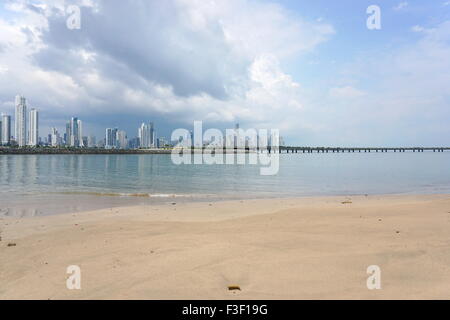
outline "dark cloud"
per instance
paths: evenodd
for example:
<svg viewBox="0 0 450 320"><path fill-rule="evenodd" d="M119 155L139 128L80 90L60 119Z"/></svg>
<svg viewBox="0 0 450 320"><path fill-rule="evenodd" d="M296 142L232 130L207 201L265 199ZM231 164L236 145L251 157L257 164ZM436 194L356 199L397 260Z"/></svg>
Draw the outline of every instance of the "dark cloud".
<svg viewBox="0 0 450 320"><path fill-rule="evenodd" d="M74 52L81 50L96 52L98 64L91 66L96 68L108 77L114 76L118 79L140 77L147 81L173 87L174 93L180 96L189 96L205 93L219 99L226 99L230 79L246 72L245 65L233 59L229 47L225 42L224 34L218 22L207 23L207 31L187 28L179 8L174 7L173 2L159 1L142 1L126 2L117 0L99 1L99 10L82 6L81 15L81 30L71 30L66 27L66 17L60 14L49 17L49 28L43 35L43 40L47 47L36 54L34 58L41 68L60 71L68 74L75 73L84 63L81 59L74 56Z"/></svg>

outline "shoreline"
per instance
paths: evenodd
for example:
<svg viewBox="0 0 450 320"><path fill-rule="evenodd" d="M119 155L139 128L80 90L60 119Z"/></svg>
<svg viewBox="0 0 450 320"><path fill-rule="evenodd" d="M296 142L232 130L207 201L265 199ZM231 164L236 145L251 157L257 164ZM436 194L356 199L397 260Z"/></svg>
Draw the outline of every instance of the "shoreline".
<svg viewBox="0 0 450 320"><path fill-rule="evenodd" d="M174 202L186 204L193 203L202 203L207 202L218 203L230 201L260 201L267 200L272 201L276 200L305 199L315 199L357 197L410 197L439 196L446 195L446 193L428 192L383 193L371 194L306 194L302 195L278 194L270 196L265 194L260 196L252 195L242 195L228 194L224 195L210 194L154 194L137 192L133 193L109 192L88 192L68 191L66 192L42 193L36 193L24 194L20 197L13 200L16 202L7 202L3 198L2 202L3 208L0 208L0 218L20 218L43 217L61 215L79 214L86 212L135 207L166 205ZM51 201L51 203L45 201Z"/></svg>
<svg viewBox="0 0 450 320"><path fill-rule="evenodd" d="M205 202L181 202L144 206L121 207L70 214L22 218L0 217L0 299L118 299L123 298L146 299L416 299L450 299L450 254L447 249L450 242L450 194L433 195L383 195L286 198ZM83 277L82 290L68 290L65 286L67 265L80 265ZM368 290L366 286L366 268L370 265L379 265L382 271L382 290ZM229 292L226 287L233 283L242 287L240 292ZM7 247L8 242L16 245Z"/></svg>

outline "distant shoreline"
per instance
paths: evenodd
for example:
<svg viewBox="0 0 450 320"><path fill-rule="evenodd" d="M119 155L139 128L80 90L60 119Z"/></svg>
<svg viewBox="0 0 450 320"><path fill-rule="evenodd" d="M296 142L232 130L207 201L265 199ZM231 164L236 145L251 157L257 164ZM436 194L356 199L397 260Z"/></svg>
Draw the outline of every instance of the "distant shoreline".
<svg viewBox="0 0 450 320"><path fill-rule="evenodd" d="M114 149L92 148L47 148L0 148L0 155L5 154L15 155L24 154L170 154L172 151L172 149Z"/></svg>
<svg viewBox="0 0 450 320"><path fill-rule="evenodd" d="M246 148L235 149L231 148L216 148L212 147L200 148L168 148L140 149L115 149L93 148L79 148L65 147L61 148L55 147L0 147L0 155L5 154L15 155L24 154L170 154L174 152L178 149L178 152L201 153L206 150L213 153L241 153L258 152L259 150L254 148L250 149ZM378 152L422 152L426 151L430 152L438 152L450 151L450 147L302 147L283 146L274 148L267 148L266 151L276 150L280 153L344 153Z"/></svg>
<svg viewBox="0 0 450 320"><path fill-rule="evenodd" d="M180 153L184 152L189 153L201 153L205 150L213 150L212 153L244 153L254 152L252 149L252 151L241 149L234 150L230 149L213 148L209 149L179 149L179 150L170 148L160 149L114 149L92 148L0 148L0 155L19 155L23 154L28 155L36 154L40 155L53 154L102 154L169 154L178 152Z"/></svg>

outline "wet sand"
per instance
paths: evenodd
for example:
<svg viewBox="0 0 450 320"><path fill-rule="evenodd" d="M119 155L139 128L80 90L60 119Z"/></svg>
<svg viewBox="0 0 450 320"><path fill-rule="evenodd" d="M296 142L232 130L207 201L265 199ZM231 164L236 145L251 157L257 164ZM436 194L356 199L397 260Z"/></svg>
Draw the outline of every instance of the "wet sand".
<svg viewBox="0 0 450 320"><path fill-rule="evenodd" d="M450 195L387 196L328 197L186 203L182 202L114 208L70 214L36 217L0 217L0 299L212 299L450 299ZM81 269L81 290L66 289L66 267L77 264ZM371 265L378 265L381 270L381 290L369 290L366 285L367 269ZM239 286L241 290L227 290L230 285Z"/></svg>

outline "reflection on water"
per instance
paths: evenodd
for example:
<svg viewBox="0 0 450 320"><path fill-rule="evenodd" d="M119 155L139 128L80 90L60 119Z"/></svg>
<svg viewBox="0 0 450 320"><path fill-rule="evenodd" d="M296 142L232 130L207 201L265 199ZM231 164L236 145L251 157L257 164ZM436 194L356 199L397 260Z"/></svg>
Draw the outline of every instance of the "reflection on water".
<svg viewBox="0 0 450 320"><path fill-rule="evenodd" d="M281 154L279 174L272 176L260 176L258 165L175 165L171 162L170 155L0 155L0 215L38 215L50 212L86 210L87 208L150 203L177 196L192 199L215 198L219 199L319 195L377 194L396 193L448 193L450 189L450 153L424 153L325 154Z"/></svg>

